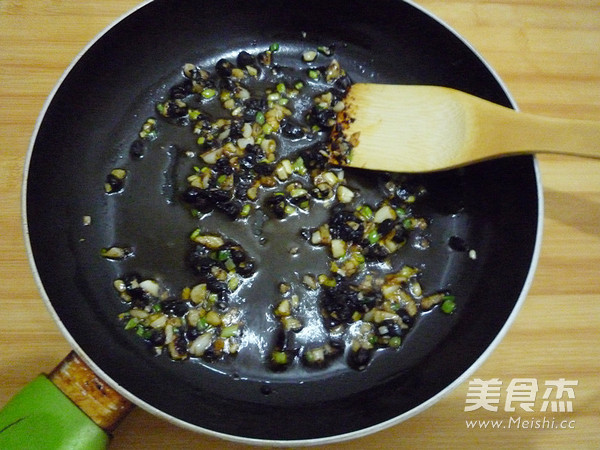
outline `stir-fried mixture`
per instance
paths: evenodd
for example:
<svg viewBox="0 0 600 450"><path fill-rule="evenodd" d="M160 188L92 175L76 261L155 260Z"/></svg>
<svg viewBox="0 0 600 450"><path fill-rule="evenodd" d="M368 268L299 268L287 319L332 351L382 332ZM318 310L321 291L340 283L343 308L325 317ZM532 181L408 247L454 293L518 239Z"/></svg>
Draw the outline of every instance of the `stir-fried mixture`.
<svg viewBox="0 0 600 450"><path fill-rule="evenodd" d="M413 215L413 207L424 190L409 191L391 175L378 200L369 204L348 179L342 167L331 164L330 136L344 110L344 95L352 80L335 59L333 48L323 46L298 55L307 69L295 70L276 64L277 44L258 54L241 51L234 62L222 58L208 70L190 63L183 66L181 81L170 89L168 96L156 103L156 116L146 119L130 149L131 158L142 158L164 122L180 126L183 133L192 133L197 144L187 152L197 161L178 197L199 223L187 236L191 250L187 263L198 282L182 288L175 296L151 277L129 272L114 281L114 288L128 308L119 316L125 327L145 339L157 354L167 353L172 359L202 358L208 361L238 353L244 341L244 307L230 306L229 297L261 270L242 243L203 227L202 216L213 212L224 215L223 220L243 221L260 212L277 222L298 214L309 214L316 204L328 210L328 220L311 228L298 229L298 233L328 260L329 272L303 275L302 284L311 291L316 291L317 304L311 306L319 311L329 339L299 348L292 341L306 325L300 306L308 300L300 297L289 283L281 282L269 312L278 325L272 337L273 344L265 363L274 370L283 370L295 361L317 368L344 354L350 367L364 369L378 348L398 349L420 313L438 305L445 314L455 311L455 299L446 292L428 293L420 281L420 269L403 264L394 265L390 257L401 252L411 234L427 229L427 219ZM115 168L106 176L105 191L110 196L126 189L127 169ZM109 246L100 250L103 257L115 260L134 257L130 248ZM281 142L302 142L308 136L319 137L282 156ZM215 104L223 114L214 114ZM424 237L418 244L427 247Z"/></svg>

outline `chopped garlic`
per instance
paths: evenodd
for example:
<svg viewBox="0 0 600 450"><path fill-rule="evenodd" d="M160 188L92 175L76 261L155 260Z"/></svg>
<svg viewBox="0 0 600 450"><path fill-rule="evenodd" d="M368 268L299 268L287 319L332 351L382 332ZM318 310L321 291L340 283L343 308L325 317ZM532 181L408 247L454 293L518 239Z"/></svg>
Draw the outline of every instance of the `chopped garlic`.
<svg viewBox="0 0 600 450"><path fill-rule="evenodd" d="M342 203L348 203L352 201L355 195L353 191L348 188L344 186L339 186L337 190L337 199Z"/></svg>

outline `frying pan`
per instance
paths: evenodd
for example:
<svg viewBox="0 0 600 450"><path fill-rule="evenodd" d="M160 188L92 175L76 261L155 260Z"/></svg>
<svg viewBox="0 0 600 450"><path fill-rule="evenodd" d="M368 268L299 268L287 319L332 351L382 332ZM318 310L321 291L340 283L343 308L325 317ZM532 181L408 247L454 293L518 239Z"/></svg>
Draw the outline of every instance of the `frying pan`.
<svg viewBox="0 0 600 450"><path fill-rule="evenodd" d="M419 319L399 350L377 353L365 371L352 370L339 361L317 371L296 364L283 372L270 372L257 352L240 353L239 357L210 363L198 361L177 362L150 354L141 338L126 330L117 318L124 308L113 290L112 281L125 271L136 269L185 284L190 278L183 265L184 240L197 223L176 201L177 183L165 183L165 174L174 166L169 151L133 163L128 157L129 147L145 118L154 115L155 102L167 93L187 61L209 67L222 57L234 58L240 50L260 51L279 42L281 59L292 65L305 48L335 44L335 55L355 82L448 85L506 106L515 107L498 77L473 49L444 25L412 3L395 0L360 1L346 0L289 2L229 0L214 2L156 0L142 5L103 34L72 65L49 100L41 118L28 157L24 202L25 227L33 268L45 302L75 350L95 372L128 399L152 413L190 429L246 443L297 445L341 441L376 431L406 419L436 402L473 372L503 336L524 299L532 277L540 243L542 201L536 162L532 156L514 157L409 179L427 190L418 210L432 222L428 234L429 250L408 249L403 257L407 263L424 267L425 281L431 290L449 288L457 299L457 311L450 316L434 311ZM270 337L264 311L273 300L273 279L287 272L277 272L247 292L246 322L254 327L258 351ZM266 252L257 258L270 268L286 268L285 242L291 235L272 233ZM107 196L103 189L105 175L116 166L127 166L135 177L120 196ZM123 262L108 261L99 255L99 249L117 243L134 243L137 255ZM245 231L226 221L208 224L243 240ZM382 174L353 172L349 175L365 185L377 184ZM447 244L454 235L477 252L475 259ZM84 215L93 218L90 227L81 225Z"/></svg>

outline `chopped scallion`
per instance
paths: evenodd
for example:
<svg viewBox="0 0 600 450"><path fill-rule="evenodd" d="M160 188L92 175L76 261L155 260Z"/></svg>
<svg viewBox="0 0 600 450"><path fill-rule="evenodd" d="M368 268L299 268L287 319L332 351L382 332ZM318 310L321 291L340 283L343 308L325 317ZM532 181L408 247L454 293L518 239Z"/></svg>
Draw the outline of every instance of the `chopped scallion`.
<svg viewBox="0 0 600 450"><path fill-rule="evenodd" d="M202 90L201 94L203 98L209 99L214 97L216 94L216 93L215 89L207 88L203 90Z"/></svg>
<svg viewBox="0 0 600 450"><path fill-rule="evenodd" d="M380 234L377 231L373 230L367 236L367 240L368 240L370 244L374 244L378 242L381 238Z"/></svg>
<svg viewBox="0 0 600 450"><path fill-rule="evenodd" d="M136 329L136 334L144 339L149 339L151 335L151 330L141 325L138 325Z"/></svg>
<svg viewBox="0 0 600 450"><path fill-rule="evenodd" d="M398 336L394 336L389 340L388 345L389 347L396 348L400 347L402 341L400 337Z"/></svg>
<svg viewBox="0 0 600 450"><path fill-rule="evenodd" d="M220 336L224 338L228 338L237 335L239 328L239 324L234 324L236 325L232 325L225 327L224 326L221 330Z"/></svg>
<svg viewBox="0 0 600 450"><path fill-rule="evenodd" d="M236 266L234 262L231 258L229 258L225 260L224 264L225 268L229 271L232 271L236 269Z"/></svg>
<svg viewBox="0 0 600 450"><path fill-rule="evenodd" d="M304 161L302 157L298 157L293 164L293 171L301 175L307 174L307 170L305 166Z"/></svg>
<svg viewBox="0 0 600 450"><path fill-rule="evenodd" d="M259 111L256 113L255 120L257 124L262 125L265 123L265 117L263 112Z"/></svg>
<svg viewBox="0 0 600 450"><path fill-rule="evenodd" d="M250 213L252 209L251 205L249 204L245 204L242 208L242 209L239 215L241 216L239 217L247 217Z"/></svg>
<svg viewBox="0 0 600 450"><path fill-rule="evenodd" d="M270 124L266 123L262 126L262 129L263 133L267 135L273 132L273 128Z"/></svg>
<svg viewBox="0 0 600 450"><path fill-rule="evenodd" d="M279 365L283 365L287 364L288 360L287 354L285 352L281 351L273 351L271 357L273 362Z"/></svg>
<svg viewBox="0 0 600 450"><path fill-rule="evenodd" d="M125 330L133 329L134 328L138 325L139 321L137 318L131 318L127 323L125 326Z"/></svg>
<svg viewBox="0 0 600 450"><path fill-rule="evenodd" d="M369 220L373 218L373 212L371 208L367 205L363 205L358 208L358 212L362 218L366 219L364 220Z"/></svg>
<svg viewBox="0 0 600 450"><path fill-rule="evenodd" d="M454 311L456 307L455 298L454 296L445 296L443 302L441 306L442 311L447 314L452 314Z"/></svg>
<svg viewBox="0 0 600 450"><path fill-rule="evenodd" d="M219 261L225 261L231 257L231 252L228 250L221 250L217 252L217 258L215 258Z"/></svg>

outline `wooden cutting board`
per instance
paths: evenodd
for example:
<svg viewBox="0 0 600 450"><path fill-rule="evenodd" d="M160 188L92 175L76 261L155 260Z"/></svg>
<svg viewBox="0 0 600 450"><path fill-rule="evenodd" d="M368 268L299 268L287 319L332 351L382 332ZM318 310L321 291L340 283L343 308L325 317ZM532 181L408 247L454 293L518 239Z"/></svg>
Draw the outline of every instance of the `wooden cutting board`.
<svg viewBox="0 0 600 450"><path fill-rule="evenodd" d="M538 159L545 195L544 238L538 268L525 306L499 347L475 374L439 403L413 419L369 437L330 447L342 449L423 448L596 448L600 447L600 207L600 161L545 156ZM38 373L49 371L71 350L41 301L29 268L21 229L20 198L23 163L34 124L45 100L62 73L81 49L102 29L138 3L134 0L72 1L46 0L0 0L0 195L0 315L3 324L0 334L0 406ZM522 110L547 115L600 120L600 3L596 0L521 0L487 1L419 0L418 4L428 9L463 35L498 72ZM143 449L161 448L240 449L246 447L185 431L137 409L116 430L110 448ZM476 379L501 382L498 411L489 411L466 402L476 394ZM537 386L531 413L522 409L535 382ZM557 384L564 387L562 399L557 398ZM562 404L567 410L569 400L571 412L558 410Z"/></svg>

